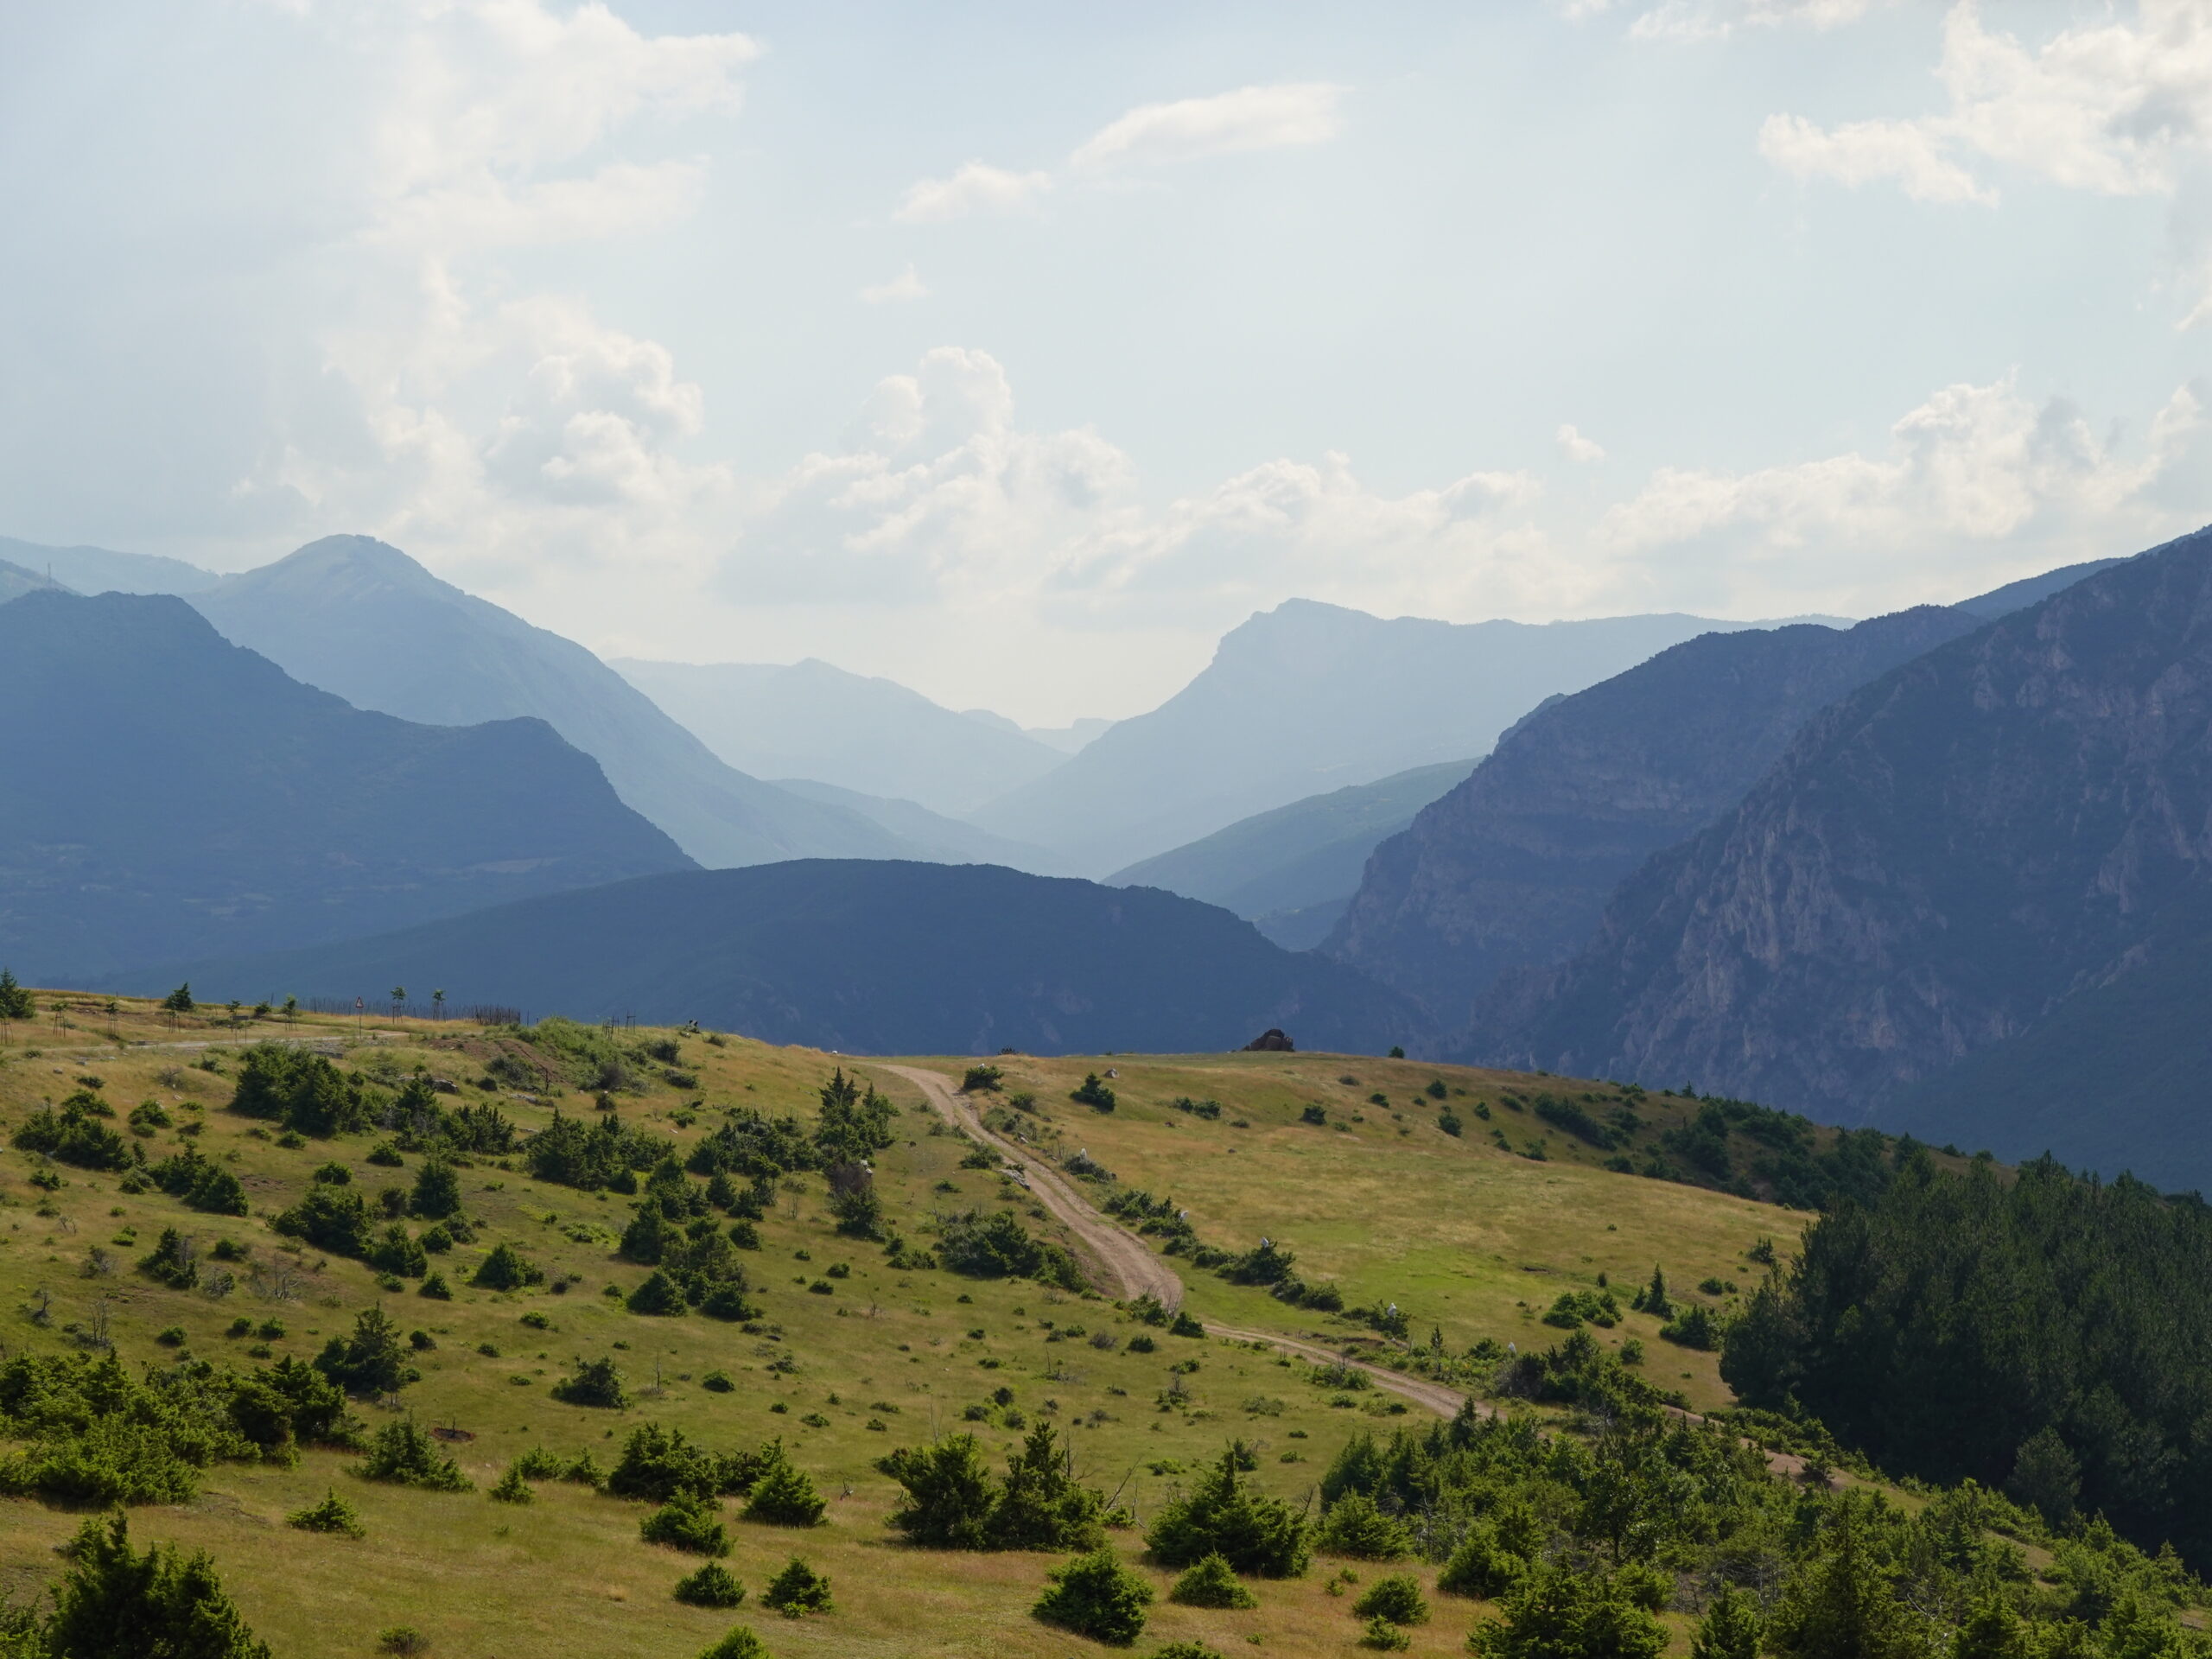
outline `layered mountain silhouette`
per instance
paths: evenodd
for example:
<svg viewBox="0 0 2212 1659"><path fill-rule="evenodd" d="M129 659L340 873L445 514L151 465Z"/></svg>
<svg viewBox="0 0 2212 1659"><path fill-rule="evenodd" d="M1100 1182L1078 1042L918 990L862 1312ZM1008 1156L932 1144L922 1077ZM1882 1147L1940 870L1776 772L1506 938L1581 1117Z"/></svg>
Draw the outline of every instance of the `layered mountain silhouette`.
<svg viewBox="0 0 2212 1659"><path fill-rule="evenodd" d="M228 643L181 599L113 594L88 598L46 588L0 606L0 958L25 979L70 980L181 955L255 950L368 932L524 896L691 867L674 842L617 798L595 764L536 719L432 728L365 711L290 678L268 659Z"/></svg>
<svg viewBox="0 0 2212 1659"><path fill-rule="evenodd" d="M1359 884L1368 857L1378 842L1408 827L1416 812L1465 778L1474 763L1465 760L1416 768L1377 781L1318 795L1239 822L1200 840L1128 867L1109 878L1111 886L1153 886L1224 907L1257 924L1265 935L1290 949L1309 949L1326 934Z"/></svg>
<svg viewBox="0 0 2212 1659"><path fill-rule="evenodd" d="M181 560L162 556L123 552L89 545L51 546L0 537L0 558L43 575L50 572L53 582L80 594L95 594L110 591L139 594L167 594L187 595L211 589L224 581L220 575Z"/></svg>
<svg viewBox="0 0 2212 1659"><path fill-rule="evenodd" d="M1681 1082L1834 1118L1917 1109L1929 1123L1948 1094L1936 1080L1969 1056L1989 1055L1979 1076L2017 1079L2064 1033L2109 1028L2119 1010L2167 1008L2157 1020L2196 1032L2196 1004L2170 995L2176 979L2209 960L2204 918L2212 827L2212 531L2107 568L1863 686L1813 719L1738 805L1691 839L1649 861L1615 893L1591 943L1568 963L1500 986L1480 1006L1461 1052L1567 1071ZM2079 1110L2129 1081L2076 1067L2068 1076L2092 1087ZM2187 1046L2163 1043L2138 1061L2138 1077ZM2000 1069L1999 1045L2025 1060Z"/></svg>
<svg viewBox="0 0 2212 1659"><path fill-rule="evenodd" d="M938 1053L1228 1051L1273 1026L1290 1032L1300 1048L1369 1052L1419 1038L1423 1024L1404 1001L1335 963L1280 950L1229 912L1155 890L1112 888L988 867L865 861L801 861L742 869L654 877L506 906L371 939L245 961L187 963L138 980L148 988L184 973L211 996L367 995L394 984L436 983L458 1001L497 1002L583 1019L691 1020L771 1041L869 1053Z"/></svg>
<svg viewBox="0 0 2212 1659"><path fill-rule="evenodd" d="M1580 690L1698 633L1740 625L1675 614L1535 625L1501 621L1460 625L1407 617L1390 620L1300 599L1255 616L1224 638L1210 666L1159 709L1117 723L1062 766L973 814L976 822L1001 835L1061 850L1087 873L1103 874L1197 840L1246 817L1319 793L1487 752L1502 731L1548 696Z"/></svg>
<svg viewBox="0 0 2212 1659"><path fill-rule="evenodd" d="M466 724L526 715L543 719L569 743L597 760L621 799L661 828L700 864L729 866L807 855L894 856L907 850L898 837L868 818L839 807L803 799L730 768L645 696L584 648L438 579L397 550L364 536L333 536L307 545L285 558L188 596L226 638L263 653L296 677L365 708L429 724Z"/></svg>
<svg viewBox="0 0 2212 1659"><path fill-rule="evenodd" d="M1520 721L1469 777L1376 849L1351 905L1322 949L1417 999L1449 1029L1464 1024L1476 996L1507 969L1565 960L1592 935L1615 887L1655 852L1684 840L1732 807L1783 751L1805 721L1846 693L1981 624L1962 610L1926 606L1842 629L1806 625L1704 635L1676 645L1598 685L1548 703Z"/></svg>
<svg viewBox="0 0 2212 1659"><path fill-rule="evenodd" d="M996 726L949 709L893 681L855 674L814 658L791 664L702 664L618 659L612 665L734 768L772 781L803 778L870 796L914 802L941 815L963 815L1057 768L1068 757L1007 722Z"/></svg>
<svg viewBox="0 0 2212 1659"><path fill-rule="evenodd" d="M66 587L51 580L41 572L0 559L0 604L30 592L46 588L59 588L67 592Z"/></svg>

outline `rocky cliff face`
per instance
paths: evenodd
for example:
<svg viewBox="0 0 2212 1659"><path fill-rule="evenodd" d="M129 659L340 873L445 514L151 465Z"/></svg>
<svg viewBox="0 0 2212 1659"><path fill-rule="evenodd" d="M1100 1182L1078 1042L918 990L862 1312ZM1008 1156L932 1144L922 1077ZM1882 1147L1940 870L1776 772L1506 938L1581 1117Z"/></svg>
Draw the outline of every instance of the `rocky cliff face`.
<svg viewBox="0 0 2212 1659"><path fill-rule="evenodd" d="M1479 1007L1461 1052L1567 1071L1682 1082L1837 1118L1857 1116L1967 1055L2031 1029L2071 995L2117 979L2169 912L2202 899L2212 856L2212 531L2204 531L2114 567L1927 655L1848 696L1812 721L1737 808L1689 842L1650 861L1612 899L1594 941L1567 964L1500 986Z"/></svg>
<svg viewBox="0 0 2212 1659"><path fill-rule="evenodd" d="M1323 950L1421 1001L1450 1028L1464 1024L1474 999L1505 970L1563 961L1592 936L1616 887L1654 852L1689 837L1736 804L1815 712L1881 674L1981 625L1964 612L1929 606L1871 620L1847 630L1808 626L1699 636L1588 690L1548 702L1512 729L1474 773L1372 855L1357 897Z"/></svg>

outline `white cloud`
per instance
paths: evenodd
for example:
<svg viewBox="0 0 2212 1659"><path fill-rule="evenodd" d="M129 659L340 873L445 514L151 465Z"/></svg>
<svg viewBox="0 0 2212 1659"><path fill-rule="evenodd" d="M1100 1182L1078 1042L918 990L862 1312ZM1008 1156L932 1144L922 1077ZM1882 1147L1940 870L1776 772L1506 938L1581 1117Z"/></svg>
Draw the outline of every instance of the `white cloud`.
<svg viewBox="0 0 2212 1659"><path fill-rule="evenodd" d="M1592 463L1604 459L1605 452L1600 445L1580 433L1573 424L1562 424L1557 430L1555 441L1560 449L1569 460L1580 464Z"/></svg>
<svg viewBox="0 0 2212 1659"><path fill-rule="evenodd" d="M923 179L909 188L892 218L901 223L943 223L981 213L1004 213L1027 208L1052 188L1052 177L1045 171L1015 172L971 160L944 179Z"/></svg>
<svg viewBox="0 0 2212 1659"><path fill-rule="evenodd" d="M1212 96L1139 106L1104 126L1071 155L1070 166L1080 171L1096 171L1115 167L1179 162L1213 155L1311 145L1331 141L1341 130L1341 87L1325 83L1295 83L1247 87Z"/></svg>
<svg viewBox="0 0 2212 1659"><path fill-rule="evenodd" d="M1761 130L1758 148L1769 160L1801 178L1825 176L1853 185L1884 177L1896 178L1910 194L1928 200L1993 200L1993 193L1974 186L1963 162L1978 160L2066 188L2114 195L2171 194L2185 168L2212 154L2212 9L2202 0L2142 0L2132 22L2111 19L2062 29L2033 51L2012 35L1986 29L1976 0L1958 0L1947 17L1938 76L1949 98L1948 110L1920 118L1851 123L1826 132L1798 116L1775 116Z"/></svg>
<svg viewBox="0 0 2212 1659"><path fill-rule="evenodd" d="M872 305L916 301L927 296L929 291L919 277L914 265L910 262L898 276L883 283L864 287L859 292L859 297L863 302Z"/></svg>
<svg viewBox="0 0 2212 1659"><path fill-rule="evenodd" d="M1992 384L1946 386L1893 424L1888 453L1874 457L1855 452L1736 474L1669 467L1657 470L1637 496L1605 512L1596 528L1597 546L1613 556L1643 558L1662 551L1734 573L1751 588L1786 596L1792 581L1800 601L1847 602L1853 593L1891 603L1900 584L1926 580L1931 554L1940 550L1963 569L2031 547L2049 547L2050 563L2146 545L2180 527L2154 488L2194 446L2203 427L2202 402L2193 387L2179 387L2152 422L2145 451L2131 458L2096 435L2082 413L2063 399L2036 404L2011 377ZM1847 565L1824 575L1815 564L1847 556Z"/></svg>
<svg viewBox="0 0 2212 1659"><path fill-rule="evenodd" d="M1896 3L1896 0L1652 0L1651 3L1622 5L1621 0L1554 0L1554 9L1569 22L1579 22L1622 9L1636 12L1629 30L1634 38L1682 41L1726 38L1742 26L1767 27L1800 25L1823 31L1858 22L1876 7Z"/></svg>
<svg viewBox="0 0 2212 1659"><path fill-rule="evenodd" d="M1895 180L1913 200L1937 202L1971 200L1994 203L1996 193L1980 188L1970 173L1944 155L1937 139L1916 124L1875 121L1847 124L1825 131L1800 116L1775 115L1763 124L1757 143L1762 157L1801 181L1821 176L1855 188L1872 181Z"/></svg>

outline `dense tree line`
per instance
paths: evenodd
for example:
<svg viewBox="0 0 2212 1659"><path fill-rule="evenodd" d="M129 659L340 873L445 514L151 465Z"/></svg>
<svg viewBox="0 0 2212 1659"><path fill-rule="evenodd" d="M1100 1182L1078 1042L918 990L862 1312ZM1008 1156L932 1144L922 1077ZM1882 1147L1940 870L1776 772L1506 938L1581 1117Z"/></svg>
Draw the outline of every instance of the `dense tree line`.
<svg viewBox="0 0 2212 1659"><path fill-rule="evenodd" d="M2193 1562L2212 1560L2212 1211L2193 1195L2169 1198L2126 1176L2108 1184L2039 1160L2009 1179L1990 1164L1951 1175L1915 1153L1872 1204L1843 1202L1808 1230L1800 1257L1758 1291L1727 1336L1722 1374L1749 1406L1814 1414L1840 1440L1891 1469L1947 1482L1967 1478L2005 1488L2062 1528L2079 1511L2102 1514L2125 1535L2151 1547L2169 1539Z"/></svg>

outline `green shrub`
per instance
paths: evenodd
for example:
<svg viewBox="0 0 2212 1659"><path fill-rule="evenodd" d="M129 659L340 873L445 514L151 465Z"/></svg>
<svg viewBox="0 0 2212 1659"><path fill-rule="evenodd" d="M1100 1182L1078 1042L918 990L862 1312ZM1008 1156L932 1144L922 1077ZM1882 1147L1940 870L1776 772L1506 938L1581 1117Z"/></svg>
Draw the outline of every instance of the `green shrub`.
<svg viewBox="0 0 2212 1659"><path fill-rule="evenodd" d="M1757 1598L1734 1585L1724 1585L1710 1601L1691 1636L1690 1659L1758 1659L1764 1634ZM1984 1617L1978 1611L1961 1630L1957 1650L1960 1655L2021 1653L2024 1644L2003 1642L1975 1646L1972 1638Z"/></svg>
<svg viewBox="0 0 2212 1659"><path fill-rule="evenodd" d="M708 1371L701 1377L701 1386L710 1392L727 1393L734 1391L735 1383L726 1371L717 1369Z"/></svg>
<svg viewBox="0 0 2212 1659"><path fill-rule="evenodd" d="M788 1461L779 1440L764 1449L764 1460L753 1483L744 1514L747 1519L783 1526L811 1527L820 1523L827 1506L810 1478Z"/></svg>
<svg viewBox="0 0 2212 1659"><path fill-rule="evenodd" d="M760 1597L763 1603L792 1619L810 1613L825 1613L835 1610L829 1578L814 1571L804 1561L794 1556L770 1583Z"/></svg>
<svg viewBox="0 0 2212 1659"><path fill-rule="evenodd" d="M682 1603L702 1607L727 1608L741 1605L747 1594L741 1584L718 1561L710 1560L693 1573L678 1580L672 1592L674 1599Z"/></svg>
<svg viewBox="0 0 2212 1659"><path fill-rule="evenodd" d="M745 1626L736 1626L701 1654L698 1659L770 1659L769 1651L754 1633Z"/></svg>
<svg viewBox="0 0 2212 1659"><path fill-rule="evenodd" d="M1125 1567L1109 1548L1102 1548L1050 1571L1047 1587L1032 1610L1038 1619L1109 1645L1131 1646L1141 1634L1154 1592L1150 1583Z"/></svg>
<svg viewBox="0 0 2212 1659"><path fill-rule="evenodd" d="M451 1165L441 1160L432 1160L419 1168L410 1198L410 1210L416 1217L439 1221L457 1213L462 1205L459 1176Z"/></svg>
<svg viewBox="0 0 2212 1659"><path fill-rule="evenodd" d="M497 1483L490 1489L489 1497L495 1501L519 1505L526 1505L535 1501L536 1493L524 1477L519 1460L510 1465Z"/></svg>
<svg viewBox="0 0 2212 1659"><path fill-rule="evenodd" d="M1256 1597L1237 1578L1227 1560L1217 1553L1202 1558L1181 1574L1169 1592L1169 1599L1181 1605L1215 1609L1250 1609L1257 1605Z"/></svg>
<svg viewBox="0 0 2212 1659"><path fill-rule="evenodd" d="M380 1306L365 1309L358 1314L353 1332L329 1339L314 1365L336 1386L355 1395L372 1396L391 1394L420 1376L407 1362L409 1349L397 1325Z"/></svg>
<svg viewBox="0 0 2212 1659"><path fill-rule="evenodd" d="M326 1058L289 1045L270 1042L255 1045L243 1055L230 1109L248 1116L281 1121L287 1128L322 1138L368 1128L368 1110L359 1078L346 1077Z"/></svg>
<svg viewBox="0 0 2212 1659"><path fill-rule="evenodd" d="M1113 1112L1117 1104L1115 1091L1095 1073L1088 1073L1081 1085L1071 1092L1070 1098L1076 1103L1089 1105L1100 1112Z"/></svg>
<svg viewBox="0 0 2212 1659"><path fill-rule="evenodd" d="M611 1409L625 1409L630 1402L620 1370L611 1357L577 1361L575 1373L553 1385L552 1396L562 1402L582 1407Z"/></svg>
<svg viewBox="0 0 2212 1659"><path fill-rule="evenodd" d="M70 1563L57 1587L42 1650L58 1659L107 1659L107 1656L177 1656L179 1659L270 1659L268 1646L253 1637L203 1552L187 1556L157 1542L139 1554L130 1544L126 1521L119 1513L104 1521L86 1521L66 1551Z"/></svg>
<svg viewBox="0 0 2212 1659"><path fill-rule="evenodd" d="M428 1274L416 1293L420 1296L434 1300L451 1300L452 1291L448 1282L442 1273L434 1271Z"/></svg>
<svg viewBox="0 0 2212 1659"><path fill-rule="evenodd" d="M1362 1648L1383 1651L1403 1651L1411 1646L1411 1637L1404 1630L1389 1620L1378 1615L1369 1618L1363 1627L1359 1643ZM1564 1649L1560 1650L1561 1655L1573 1654L1576 1659L1582 1659L1582 1650ZM1590 1659L1599 1659L1594 1654Z"/></svg>
<svg viewBox="0 0 2212 1659"><path fill-rule="evenodd" d="M1223 1555L1239 1574L1268 1578L1294 1577L1303 1573L1311 1556L1309 1530L1304 1518L1284 1502L1251 1492L1241 1484L1239 1448L1232 1446L1190 1491L1163 1506L1147 1534L1147 1544L1159 1560L1170 1567L1188 1567L1212 1554Z"/></svg>
<svg viewBox="0 0 2212 1659"><path fill-rule="evenodd" d="M1418 1581L1409 1574L1395 1574L1384 1577L1370 1587L1353 1603L1352 1614L1362 1618L1382 1618L1398 1625L1415 1625L1427 1622L1429 1609Z"/></svg>
<svg viewBox="0 0 2212 1659"><path fill-rule="evenodd" d="M1603 1576L1560 1566L1536 1572L1500 1603L1502 1617L1478 1625L1469 1637L1469 1649L1480 1659L1553 1659L1560 1655L1605 1656L1605 1659L1656 1659L1668 1644L1667 1629L1648 1612L1635 1605Z"/></svg>
<svg viewBox="0 0 2212 1659"><path fill-rule="evenodd" d="M961 1086L962 1092L995 1091L1000 1089L1004 1075L1002 1068L992 1064L979 1064L966 1068Z"/></svg>
<svg viewBox="0 0 2212 1659"><path fill-rule="evenodd" d="M294 1529L357 1539L365 1536L365 1529L356 1511L343 1500L337 1497L334 1489L329 1489L323 1502L291 1513L287 1517L287 1523Z"/></svg>
<svg viewBox="0 0 2212 1659"><path fill-rule="evenodd" d="M1448 1558L1439 1576L1438 1589L1446 1593L1484 1599L1497 1599L1512 1591L1529 1573L1529 1561L1501 1543L1497 1529L1488 1522L1477 1522Z"/></svg>
<svg viewBox="0 0 2212 1659"><path fill-rule="evenodd" d="M542 1282L544 1277L543 1271L527 1261L512 1244L503 1242L495 1246L472 1277L471 1282L474 1287L501 1291L518 1289Z"/></svg>
<svg viewBox="0 0 2212 1659"><path fill-rule="evenodd" d="M1201 1642L1186 1641L1172 1643L1154 1650L1147 1659L1226 1659L1221 1652Z"/></svg>
<svg viewBox="0 0 2212 1659"><path fill-rule="evenodd" d="M100 1120L113 1111L92 1091L80 1090L67 1096L59 1109L42 1107L32 1112L14 1137L14 1145L23 1149L44 1154L60 1161L91 1170L125 1170L136 1161L130 1145L124 1137Z"/></svg>
<svg viewBox="0 0 2212 1659"><path fill-rule="evenodd" d="M682 1289L670 1274L657 1268L626 1298L626 1305L631 1312L643 1315L658 1316L680 1315L687 1312L688 1305Z"/></svg>
<svg viewBox="0 0 2212 1659"><path fill-rule="evenodd" d="M681 1490L639 1522L639 1534L645 1542L664 1544L684 1551L718 1557L729 1554L728 1534L715 1498Z"/></svg>
<svg viewBox="0 0 2212 1659"><path fill-rule="evenodd" d="M1399 1560L1413 1552L1413 1541L1402 1523L1382 1513L1366 1493L1352 1490L1341 1495L1325 1512L1316 1535L1316 1545L1322 1552L1333 1555L1381 1561Z"/></svg>
<svg viewBox="0 0 2212 1659"><path fill-rule="evenodd" d="M436 1491L456 1491L473 1490L473 1483L459 1469L454 1459L439 1450L435 1442L409 1417L393 1421L378 1432L358 1471L365 1479Z"/></svg>
<svg viewBox="0 0 2212 1659"><path fill-rule="evenodd" d="M943 1224L938 1254L948 1268L968 1276L987 1278L1022 1277L1078 1293L1085 1287L1078 1268L1065 1249L1033 1237L1009 1210L986 1215L973 1211Z"/></svg>
<svg viewBox="0 0 2212 1659"><path fill-rule="evenodd" d="M138 1270L156 1282L175 1289L191 1289L198 1284L199 1275L196 1246L174 1228L164 1228L155 1249L138 1261Z"/></svg>

